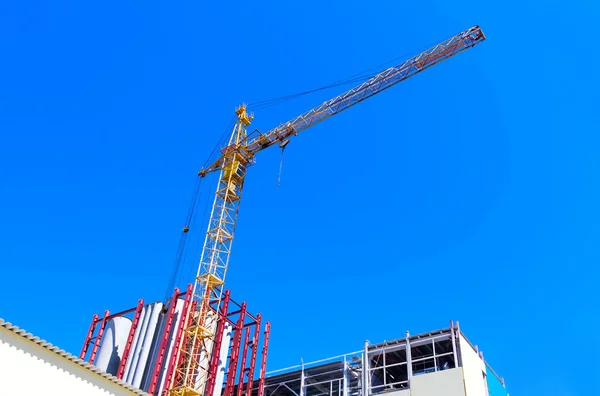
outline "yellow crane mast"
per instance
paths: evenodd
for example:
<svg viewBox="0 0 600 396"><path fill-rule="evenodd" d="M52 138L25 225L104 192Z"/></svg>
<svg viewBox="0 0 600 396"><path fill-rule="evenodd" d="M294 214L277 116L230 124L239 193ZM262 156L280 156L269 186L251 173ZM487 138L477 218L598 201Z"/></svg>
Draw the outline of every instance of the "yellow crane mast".
<svg viewBox="0 0 600 396"><path fill-rule="evenodd" d="M247 168L255 162L254 158L257 153L276 144L284 147L290 137L371 97L418 73L484 41L486 37L477 25L440 43L394 67L388 68L361 84L332 99L265 133L247 134L246 130L253 118L244 104L236 109L237 120L227 146L221 150L221 155L216 161L199 171L199 176L203 177L212 172L220 172L219 179L200 261L193 288L193 302L185 316L185 331L179 345L173 381L169 396L202 396L208 380L209 360L214 337L213 322L210 303L216 301L218 306L221 299L228 266L243 186Z"/></svg>

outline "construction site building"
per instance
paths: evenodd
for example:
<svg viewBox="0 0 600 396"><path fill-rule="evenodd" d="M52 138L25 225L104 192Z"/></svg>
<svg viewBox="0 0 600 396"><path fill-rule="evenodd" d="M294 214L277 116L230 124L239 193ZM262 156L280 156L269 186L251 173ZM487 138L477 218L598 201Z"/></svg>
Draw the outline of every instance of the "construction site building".
<svg viewBox="0 0 600 396"><path fill-rule="evenodd" d="M496 374L483 357L483 353L466 338L456 323L451 323L450 327L431 332L412 335L407 333L406 337L375 344L365 343L363 349L330 358L267 373L263 396L360 396L364 395L407 396L507 396L504 380Z"/></svg>
<svg viewBox="0 0 600 396"><path fill-rule="evenodd" d="M508 396L503 379L497 375L485 359L482 352L469 341L456 323L451 323L450 327L397 339L375 344L366 343L360 350L313 362L267 372L262 380L248 381L248 376L234 375L228 382L227 373L237 372L237 363L232 371L225 364L220 365L220 383L213 392L213 396L237 395L252 396L364 396L378 395L393 396ZM149 373L157 372L155 357L144 361L141 349L133 356L128 379L118 378L115 368L120 364L107 367L110 358L104 358L103 367L98 367L0 319L0 394L37 394L36 390L43 389L45 395L165 395L167 389L157 389L148 393ZM110 345L116 353L119 349L112 338L106 341L105 349ZM229 337L220 350L224 352L233 340L229 326ZM143 381L135 382L136 372ZM147 309L157 308L152 304L148 304Z"/></svg>

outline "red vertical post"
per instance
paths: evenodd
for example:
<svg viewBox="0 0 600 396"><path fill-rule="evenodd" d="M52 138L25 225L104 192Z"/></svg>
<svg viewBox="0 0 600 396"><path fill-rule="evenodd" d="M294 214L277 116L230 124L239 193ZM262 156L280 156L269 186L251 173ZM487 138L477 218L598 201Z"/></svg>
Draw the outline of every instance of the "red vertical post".
<svg viewBox="0 0 600 396"><path fill-rule="evenodd" d="M93 335L93 333L98 322L99 317L98 314L94 314L93 318L88 331L86 337L85 341L83 345L82 350L79 357L82 360L84 360L87 353L87 351Z"/></svg>
<svg viewBox="0 0 600 396"><path fill-rule="evenodd" d="M266 365L268 349L270 330L270 322L266 322L266 326L264 334L263 344L262 357L260 374L258 392L257 396L262 396L264 391L264 386L266 370Z"/></svg>
<svg viewBox="0 0 600 396"><path fill-rule="evenodd" d="M244 381L244 377L246 373L246 361L248 350L248 346L250 335L250 327L246 327L243 344L242 350L240 370L237 392L237 396L242 396Z"/></svg>
<svg viewBox="0 0 600 396"><path fill-rule="evenodd" d="M254 332L254 336L252 342L252 348L251 357L248 375L248 383L247 387L246 396L252 396L252 390L257 354L258 346L260 335L261 321L262 317L261 314L257 314L255 331Z"/></svg>
<svg viewBox="0 0 600 396"><path fill-rule="evenodd" d="M215 384L220 357L220 353L224 331L227 321L227 315L230 298L230 291L226 290L223 300L220 311L213 349L211 356L207 384L205 394L207 396L211 396L214 391Z"/></svg>
<svg viewBox="0 0 600 396"><path fill-rule="evenodd" d="M226 385L224 395L222 396L232 396L235 383L236 372L237 368L237 363L239 355L241 339L241 335L243 328L246 310L246 303L243 301L236 326L233 343L231 349L231 355L230 359Z"/></svg>
<svg viewBox="0 0 600 396"><path fill-rule="evenodd" d="M177 360L179 354L179 350L183 344L181 343L181 339L183 335L183 332L186 326L187 320L189 315L188 310L192 296L192 284L189 284L187 290L185 297L184 302L181 313L182 317L181 317L173 343L173 347L171 355L165 376L165 380L163 390L166 390L170 388Z"/></svg>
<svg viewBox="0 0 600 396"><path fill-rule="evenodd" d="M178 299L179 289L175 288L167 315L165 325L162 336L156 363L153 369L150 385L148 391L149 394L153 395L158 385L158 382L163 363L166 356L167 346L170 334L173 326L176 307Z"/></svg>
<svg viewBox="0 0 600 396"><path fill-rule="evenodd" d="M143 308L144 300L140 299L136 308L134 316L126 344L125 345L122 358L121 359L117 373L117 378L122 379L124 372L127 359L128 359L134 336L135 332L137 328L140 316Z"/></svg>
<svg viewBox="0 0 600 396"><path fill-rule="evenodd" d="M98 333L95 340L91 355L89 361L90 364L93 364L95 360L100 343L105 329L107 318L108 317L110 312L106 310L102 320L101 323Z"/></svg>

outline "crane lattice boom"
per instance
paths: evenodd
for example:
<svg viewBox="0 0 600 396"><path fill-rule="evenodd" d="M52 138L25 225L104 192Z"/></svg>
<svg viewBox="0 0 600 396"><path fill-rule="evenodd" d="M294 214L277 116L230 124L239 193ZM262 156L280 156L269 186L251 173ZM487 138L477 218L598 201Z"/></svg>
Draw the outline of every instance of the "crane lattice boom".
<svg viewBox="0 0 600 396"><path fill-rule="evenodd" d="M385 70L365 82L281 125L263 134L247 136L246 129L253 119L244 105L236 110L238 119L228 144L221 152L221 156L213 163L199 172L200 177L219 170L220 175L193 291L193 302L185 317L185 334L179 346L170 396L212 395L215 384L214 379L208 375L209 362L214 336L215 319L210 308L211 301L217 301L217 306L221 299L237 220L240 200L247 167L253 163L255 154L273 145L286 142L290 137L371 97L418 73L484 41L486 37L477 25L442 42L397 66Z"/></svg>
<svg viewBox="0 0 600 396"><path fill-rule="evenodd" d="M249 138L245 145L249 153L253 155L296 134L365 100L425 70L430 67L471 47L485 40L484 34L478 26L474 26L409 59L397 66L386 69L370 79L359 85L330 100L263 134ZM223 157L219 157L212 165L201 171L202 175L219 170Z"/></svg>

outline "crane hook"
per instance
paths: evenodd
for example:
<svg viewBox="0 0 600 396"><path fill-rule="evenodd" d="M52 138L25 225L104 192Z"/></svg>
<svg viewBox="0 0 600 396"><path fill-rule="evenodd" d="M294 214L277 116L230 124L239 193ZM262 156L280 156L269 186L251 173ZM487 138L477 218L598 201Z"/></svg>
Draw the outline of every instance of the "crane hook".
<svg viewBox="0 0 600 396"><path fill-rule="evenodd" d="M290 141L290 139L286 139L282 141L279 145L279 146L282 150L282 152L289 143Z"/></svg>

